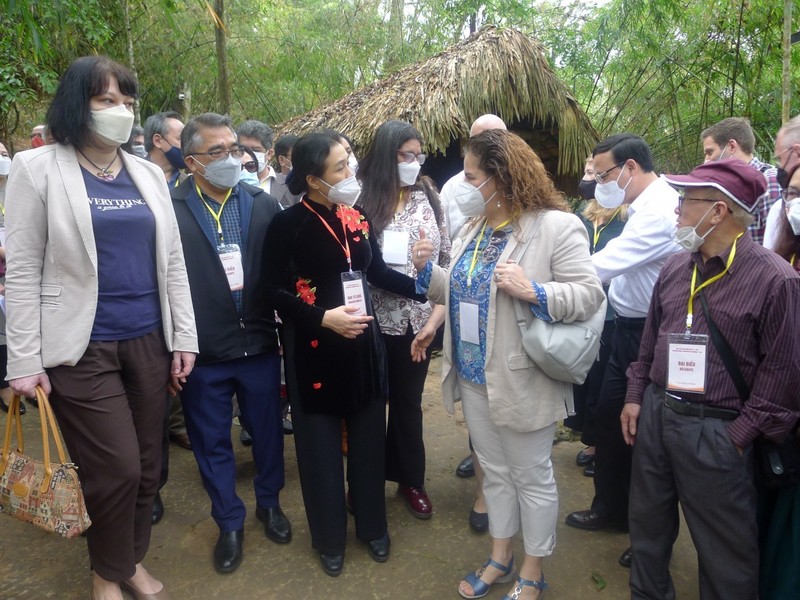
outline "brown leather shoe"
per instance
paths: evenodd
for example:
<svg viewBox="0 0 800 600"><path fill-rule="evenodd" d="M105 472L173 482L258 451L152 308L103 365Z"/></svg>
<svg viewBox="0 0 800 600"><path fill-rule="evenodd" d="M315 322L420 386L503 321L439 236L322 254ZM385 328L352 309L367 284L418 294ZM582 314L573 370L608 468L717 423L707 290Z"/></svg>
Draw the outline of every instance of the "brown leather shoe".
<svg viewBox="0 0 800 600"><path fill-rule="evenodd" d="M128 581L120 581L120 587L134 596L135 600L169 600L170 596L169 595L163 586L158 592L149 594L141 591Z"/></svg>
<svg viewBox="0 0 800 600"><path fill-rule="evenodd" d="M398 485L398 494L404 498L410 511L416 518L423 519L429 519L432 515L432 504L424 488L418 488L402 485Z"/></svg>
<svg viewBox="0 0 800 600"><path fill-rule="evenodd" d="M192 446L187 433L185 431L180 433L170 433L169 438L172 442L179 446L188 450L192 450Z"/></svg>

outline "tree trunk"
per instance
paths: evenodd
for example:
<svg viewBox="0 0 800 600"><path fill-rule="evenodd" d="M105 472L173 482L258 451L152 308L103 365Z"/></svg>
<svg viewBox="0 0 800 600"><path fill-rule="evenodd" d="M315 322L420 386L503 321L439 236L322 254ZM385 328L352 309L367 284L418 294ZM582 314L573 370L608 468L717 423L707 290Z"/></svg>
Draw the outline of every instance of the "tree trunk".
<svg viewBox="0 0 800 600"><path fill-rule="evenodd" d="M125 25L127 48L129 67L138 81L138 73L136 68L133 44L133 39L130 17L130 13L129 0L123 0L124 21ZM135 125L141 125L140 103L138 96L134 101L134 105Z"/></svg>
<svg viewBox="0 0 800 600"><path fill-rule="evenodd" d="M792 24L793 0L784 0L783 50L782 65L782 125L786 124L790 118L791 94L791 42Z"/></svg>
<svg viewBox="0 0 800 600"><path fill-rule="evenodd" d="M225 27L224 6L224 0L215 0L215 11L218 19L215 24L215 44L218 70L217 79L219 112L222 114L229 114L231 106L231 96L228 78L227 57L226 47L227 43L227 32Z"/></svg>

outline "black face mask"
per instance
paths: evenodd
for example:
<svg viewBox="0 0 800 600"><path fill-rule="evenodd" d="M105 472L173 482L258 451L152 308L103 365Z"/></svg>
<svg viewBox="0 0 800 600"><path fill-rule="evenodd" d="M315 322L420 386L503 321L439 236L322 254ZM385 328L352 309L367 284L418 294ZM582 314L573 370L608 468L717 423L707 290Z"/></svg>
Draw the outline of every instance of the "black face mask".
<svg viewBox="0 0 800 600"><path fill-rule="evenodd" d="M800 164L796 165L791 171L788 171L784 168L789 161L791 155L784 161L783 165L777 168L777 172L776 179L782 189L787 189L789 185L792 176L794 172ZM794 152L791 149L790 152Z"/></svg>
<svg viewBox="0 0 800 600"><path fill-rule="evenodd" d="M597 183L594 179L590 180L581 180L578 187L580 196L585 200L589 200L594 199L595 195L595 191Z"/></svg>

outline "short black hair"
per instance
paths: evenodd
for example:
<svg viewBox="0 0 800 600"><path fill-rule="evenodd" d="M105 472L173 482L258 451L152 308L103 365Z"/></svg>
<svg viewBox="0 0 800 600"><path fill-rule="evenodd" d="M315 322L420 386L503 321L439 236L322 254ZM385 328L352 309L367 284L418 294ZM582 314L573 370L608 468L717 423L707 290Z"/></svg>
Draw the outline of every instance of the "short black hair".
<svg viewBox="0 0 800 600"><path fill-rule="evenodd" d="M200 130L206 128L216 128L227 127L236 135L231 118L228 116L210 112L204 113L190 119L182 131L181 136L181 148L183 156L186 157L194 153L198 146L202 145L202 135Z"/></svg>
<svg viewBox="0 0 800 600"><path fill-rule="evenodd" d="M247 120L240 124L236 131L238 137L247 137L259 140L266 151L269 151L273 146L273 130L267 125L259 121L250 119L252 120Z"/></svg>
<svg viewBox="0 0 800 600"><path fill-rule="evenodd" d="M339 143L337 139L325 133L312 133L299 138L292 148L292 170L286 182L289 191L294 195L298 195L307 191L307 183L306 179L309 175L321 178L325 170L325 163L333 146Z"/></svg>
<svg viewBox="0 0 800 600"><path fill-rule="evenodd" d="M91 134L90 125L92 118L90 103L92 97L102 94L108 89L111 77L116 78L121 93L127 96L138 97L138 88L135 76L129 69L105 56L84 56L73 61L62 76L46 115L47 135L60 144L70 144L78 148L84 147L89 141Z"/></svg>
<svg viewBox="0 0 800 600"><path fill-rule="evenodd" d="M652 156L649 146L640 136L628 133L623 133L610 136L598 143L594 149L592 155L594 157L599 154L611 151L613 160L617 164L632 159L641 167L644 172L651 172L654 168Z"/></svg>
<svg viewBox="0 0 800 600"><path fill-rule="evenodd" d="M275 143L274 150L275 148L275 157L282 156L286 157L288 153L292 150L294 146L301 138L292 134L288 134L280 137Z"/></svg>
<svg viewBox="0 0 800 600"><path fill-rule="evenodd" d="M144 128L145 144L145 149L148 154L153 150L154 146L152 139L155 134L159 134L163 137L168 133L167 124L167 119L175 119L181 122L181 115L175 111L164 111L149 116L145 122Z"/></svg>

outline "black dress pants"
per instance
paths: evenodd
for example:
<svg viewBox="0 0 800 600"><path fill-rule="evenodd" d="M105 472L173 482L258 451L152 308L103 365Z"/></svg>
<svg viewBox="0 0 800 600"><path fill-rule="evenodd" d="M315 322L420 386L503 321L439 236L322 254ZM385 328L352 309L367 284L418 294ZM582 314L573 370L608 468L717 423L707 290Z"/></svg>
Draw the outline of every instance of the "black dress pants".
<svg viewBox="0 0 800 600"><path fill-rule="evenodd" d="M626 528L628 523L628 500L631 476L632 448L626 444L622 435L620 419L627 388L626 372L630 364L637 359L645 320L617 317L615 330L611 345L610 356L595 412L596 436L595 472L594 480L595 496L592 505L593 511L613 522Z"/></svg>

